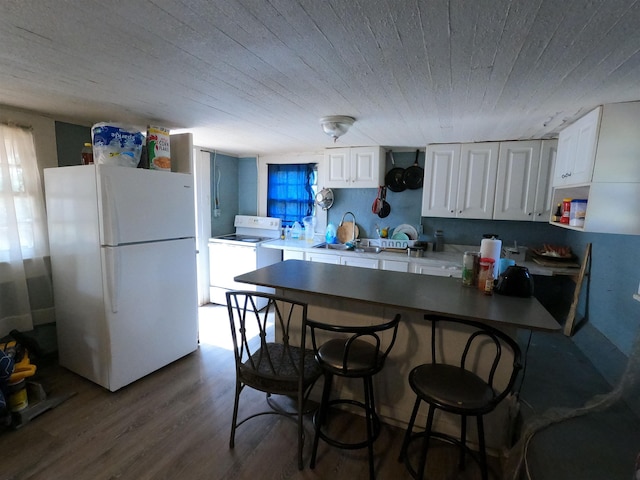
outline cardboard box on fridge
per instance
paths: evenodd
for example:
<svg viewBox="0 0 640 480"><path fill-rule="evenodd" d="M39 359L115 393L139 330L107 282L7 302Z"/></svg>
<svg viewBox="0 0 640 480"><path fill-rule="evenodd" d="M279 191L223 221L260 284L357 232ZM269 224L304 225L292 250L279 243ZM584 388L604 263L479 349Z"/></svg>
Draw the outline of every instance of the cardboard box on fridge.
<svg viewBox="0 0 640 480"><path fill-rule="evenodd" d="M147 148L149 168L153 170L171 171L170 135L169 129L157 126L149 126L147 133Z"/></svg>

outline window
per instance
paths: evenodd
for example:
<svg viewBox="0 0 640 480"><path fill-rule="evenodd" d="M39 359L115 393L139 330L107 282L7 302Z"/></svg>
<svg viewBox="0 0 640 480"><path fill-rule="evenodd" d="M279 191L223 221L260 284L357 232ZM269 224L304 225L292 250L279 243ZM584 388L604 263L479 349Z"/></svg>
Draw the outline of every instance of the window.
<svg viewBox="0 0 640 480"><path fill-rule="evenodd" d="M293 225L297 220L301 224L304 216L314 215L315 201L315 195L317 191L317 164L311 163L307 164L268 164L267 206L267 216L280 218L284 227Z"/></svg>
<svg viewBox="0 0 640 480"><path fill-rule="evenodd" d="M46 222L44 214L42 191L31 131L23 128L0 125L0 261L8 261L15 257L11 250L19 246L23 258L31 258L48 254L48 245L46 239Z"/></svg>

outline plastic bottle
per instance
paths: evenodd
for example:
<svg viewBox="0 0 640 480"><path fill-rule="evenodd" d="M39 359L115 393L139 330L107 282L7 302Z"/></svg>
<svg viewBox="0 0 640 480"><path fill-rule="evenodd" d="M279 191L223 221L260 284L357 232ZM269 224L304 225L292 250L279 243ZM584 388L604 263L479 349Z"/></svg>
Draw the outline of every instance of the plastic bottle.
<svg viewBox="0 0 640 480"><path fill-rule="evenodd" d="M437 252L441 252L444 251L444 235L442 230L436 230L435 233L434 240L433 251Z"/></svg>
<svg viewBox="0 0 640 480"><path fill-rule="evenodd" d="M489 269L489 270L486 275L484 289L484 294L487 295L492 295L493 291L494 284L494 280L493 269Z"/></svg>
<svg viewBox="0 0 640 480"><path fill-rule="evenodd" d="M291 238L295 240L300 239L302 235L302 228L299 222L295 221L293 225L291 231Z"/></svg>
<svg viewBox="0 0 640 480"><path fill-rule="evenodd" d="M562 204L558 202L556 211L554 215L553 221L558 222L559 222L562 216Z"/></svg>
<svg viewBox="0 0 640 480"><path fill-rule="evenodd" d="M93 151L91 143L84 143L84 145L82 149L81 154L82 165L89 165L94 163L93 155Z"/></svg>
<svg viewBox="0 0 640 480"><path fill-rule="evenodd" d="M336 243L336 239L337 233L336 226L331 223L330 222L327 226L325 234L325 240L327 244L332 244Z"/></svg>

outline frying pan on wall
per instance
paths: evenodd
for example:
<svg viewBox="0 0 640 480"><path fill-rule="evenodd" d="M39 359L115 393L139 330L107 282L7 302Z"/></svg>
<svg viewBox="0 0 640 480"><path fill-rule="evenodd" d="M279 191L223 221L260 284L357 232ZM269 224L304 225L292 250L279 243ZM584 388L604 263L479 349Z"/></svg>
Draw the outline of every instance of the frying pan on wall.
<svg viewBox="0 0 640 480"><path fill-rule="evenodd" d="M385 184L390 191L397 192L401 192L405 190L406 186L403 181L405 170L400 167L395 167L395 163L392 151L389 151L393 167L392 169L388 171L385 177Z"/></svg>
<svg viewBox="0 0 640 480"><path fill-rule="evenodd" d="M416 155L414 164L406 169L403 174L402 181L405 186L410 189L418 189L423 186L423 182L424 172L423 168L419 166L418 161L420 149L416 150Z"/></svg>

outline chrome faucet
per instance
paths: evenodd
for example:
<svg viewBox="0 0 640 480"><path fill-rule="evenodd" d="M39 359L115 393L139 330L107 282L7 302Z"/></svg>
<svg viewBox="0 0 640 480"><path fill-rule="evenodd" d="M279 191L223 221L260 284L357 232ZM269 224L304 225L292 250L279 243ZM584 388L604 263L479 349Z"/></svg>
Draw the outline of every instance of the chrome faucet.
<svg viewBox="0 0 640 480"><path fill-rule="evenodd" d="M344 213L340 223L340 225L342 225L347 214L351 215L353 219L353 233L352 231L353 237L351 241L354 246L355 246L356 242L356 218L354 214L350 211L348 211Z"/></svg>

